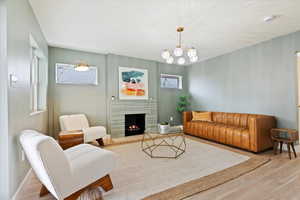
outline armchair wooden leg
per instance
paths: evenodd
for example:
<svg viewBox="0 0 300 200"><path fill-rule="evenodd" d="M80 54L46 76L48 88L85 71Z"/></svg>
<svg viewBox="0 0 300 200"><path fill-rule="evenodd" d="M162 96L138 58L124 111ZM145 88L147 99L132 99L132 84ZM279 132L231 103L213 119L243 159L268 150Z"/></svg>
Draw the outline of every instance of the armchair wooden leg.
<svg viewBox="0 0 300 200"><path fill-rule="evenodd" d="M297 155L294 147L294 143L291 143L291 145L295 158L297 158Z"/></svg>
<svg viewBox="0 0 300 200"><path fill-rule="evenodd" d="M64 199L65 200L76 200L86 189L98 187L102 187L105 192L106 190L106 192L112 189L113 189L113 185L111 179L109 175L107 175L105 176L91 184L84 188L76 192Z"/></svg>
<svg viewBox="0 0 300 200"><path fill-rule="evenodd" d="M102 138L96 139L97 143L98 141L99 146L104 146L104 143Z"/></svg>
<svg viewBox="0 0 300 200"><path fill-rule="evenodd" d="M111 179L109 175L106 175L106 176L102 178L102 183L100 185L103 189L106 193L107 192L111 190L112 188L113 190L113 185Z"/></svg>
<svg viewBox="0 0 300 200"><path fill-rule="evenodd" d="M77 192L64 199L65 200L76 200L79 198L77 197L81 197L80 196L83 191L79 192Z"/></svg>
<svg viewBox="0 0 300 200"><path fill-rule="evenodd" d="M42 197L50 193L47 188L43 185L42 186L42 187L40 191L40 197Z"/></svg>
<svg viewBox="0 0 300 200"><path fill-rule="evenodd" d="M275 156L277 154L278 142L276 141L274 141L273 146L273 150Z"/></svg>
<svg viewBox="0 0 300 200"><path fill-rule="evenodd" d="M290 147L290 143L287 143L288 152L289 156L290 161L291 159L291 154Z"/></svg>

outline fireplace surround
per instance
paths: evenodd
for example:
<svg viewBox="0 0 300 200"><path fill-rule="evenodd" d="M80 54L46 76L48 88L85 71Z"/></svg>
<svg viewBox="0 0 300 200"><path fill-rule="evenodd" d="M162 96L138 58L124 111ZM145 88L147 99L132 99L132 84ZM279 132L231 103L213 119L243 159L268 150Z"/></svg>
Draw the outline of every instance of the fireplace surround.
<svg viewBox="0 0 300 200"><path fill-rule="evenodd" d="M143 134L145 130L145 113L141 114L126 114L125 117L125 124L124 122L125 128L125 136L129 136Z"/></svg>
<svg viewBox="0 0 300 200"><path fill-rule="evenodd" d="M149 99L148 101L124 101L116 100L116 99L112 101L111 102L109 110L110 115L109 116L108 127L108 131L112 138L126 137L125 136L125 115L136 114L145 114L145 130L152 131L158 130L157 129L157 119L158 115L157 108L157 101L153 99Z"/></svg>

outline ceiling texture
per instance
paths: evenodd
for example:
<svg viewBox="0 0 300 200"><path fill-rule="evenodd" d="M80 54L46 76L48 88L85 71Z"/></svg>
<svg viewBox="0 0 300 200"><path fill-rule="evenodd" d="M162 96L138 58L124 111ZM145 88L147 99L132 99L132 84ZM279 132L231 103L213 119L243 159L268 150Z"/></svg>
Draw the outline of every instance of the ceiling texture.
<svg viewBox="0 0 300 200"><path fill-rule="evenodd" d="M283 35L300 30L300 0L29 0L35 13L44 34L50 46L62 47L100 53L109 53L159 61L163 61L160 55L163 49L174 49L177 43L176 27L184 25L185 29L182 35L183 47L193 46L198 49L199 60L204 60ZM267 23L263 21L264 17L274 15L280 16L274 21Z"/></svg>

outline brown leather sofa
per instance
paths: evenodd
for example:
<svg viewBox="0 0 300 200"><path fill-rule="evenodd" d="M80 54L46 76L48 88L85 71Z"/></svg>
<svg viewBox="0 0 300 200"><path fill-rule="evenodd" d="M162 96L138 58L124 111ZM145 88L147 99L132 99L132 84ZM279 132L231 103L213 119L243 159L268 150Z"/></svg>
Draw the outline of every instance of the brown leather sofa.
<svg viewBox="0 0 300 200"><path fill-rule="evenodd" d="M219 112L211 112L212 117L212 121L192 121L192 111L183 113L184 128L184 132L187 134L211 140L221 143L240 148L254 152L259 152L267 149L272 147L272 142L270 136L270 129L276 127L276 119L272 116L252 114L229 113Z"/></svg>

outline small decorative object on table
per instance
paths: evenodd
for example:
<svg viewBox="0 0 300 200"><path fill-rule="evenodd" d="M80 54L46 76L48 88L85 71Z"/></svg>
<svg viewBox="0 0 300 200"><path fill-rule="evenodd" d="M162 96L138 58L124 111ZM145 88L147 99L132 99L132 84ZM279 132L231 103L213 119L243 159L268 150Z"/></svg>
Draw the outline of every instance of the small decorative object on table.
<svg viewBox="0 0 300 200"><path fill-rule="evenodd" d="M163 122L159 124L159 130L160 134L165 134L169 132L170 128L170 124L167 122Z"/></svg>
<svg viewBox="0 0 300 200"><path fill-rule="evenodd" d="M294 142L298 141L299 139L298 131L296 130L284 128L273 128L275 129L271 129L271 137L273 141L273 147L274 153L276 156L277 152L278 144L280 144L280 153L282 153L282 149L283 143L287 144L288 152L290 160L291 158L291 153L290 148L291 146L295 157L297 157L297 155L294 146Z"/></svg>

